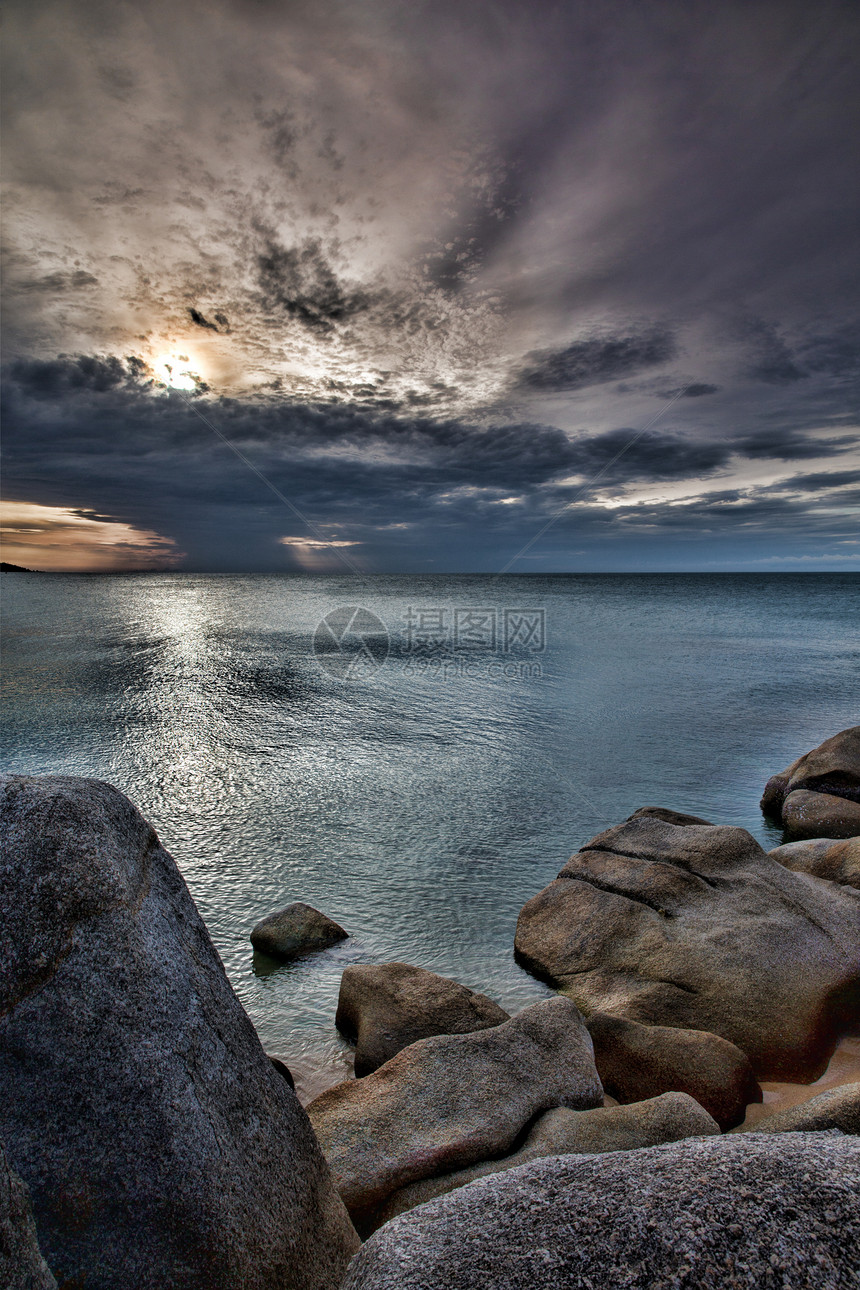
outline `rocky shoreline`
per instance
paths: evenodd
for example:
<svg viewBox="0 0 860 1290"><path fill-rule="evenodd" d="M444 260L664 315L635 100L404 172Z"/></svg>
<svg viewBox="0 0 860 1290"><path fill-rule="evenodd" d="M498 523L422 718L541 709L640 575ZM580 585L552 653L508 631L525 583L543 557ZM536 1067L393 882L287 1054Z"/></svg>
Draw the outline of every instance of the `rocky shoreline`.
<svg viewBox="0 0 860 1290"><path fill-rule="evenodd" d="M335 1025L355 1046L355 1075L301 1105L284 1064L267 1056L232 989L175 863L131 803L109 784L69 777L6 777L2 782L0 1009L0 1283L13 1287L162 1287L321 1290L594 1287L845 1287L857 1285L860 1224L860 727L852 727L802 756L767 783L761 809L784 825L784 843L766 853L747 832L654 806L645 808L586 843L521 911L513 949L520 964L559 992L511 1017L487 996L410 964L353 965L344 972ZM254 945L281 957L324 952L348 933L317 910L298 902L264 920L250 935Z"/></svg>

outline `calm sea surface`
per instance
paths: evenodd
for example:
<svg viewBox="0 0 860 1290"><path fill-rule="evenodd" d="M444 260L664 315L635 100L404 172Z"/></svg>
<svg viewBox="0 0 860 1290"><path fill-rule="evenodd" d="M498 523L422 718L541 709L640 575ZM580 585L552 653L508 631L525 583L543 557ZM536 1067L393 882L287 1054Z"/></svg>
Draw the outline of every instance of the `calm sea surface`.
<svg viewBox="0 0 860 1290"><path fill-rule="evenodd" d="M765 846L781 839L761 818L757 803L767 776L832 733L860 720L860 575L691 575L374 578L160 575L7 575L2 578L4 615L3 768L14 772L90 775L118 785L153 823L186 878L234 985L269 1051L285 1054L300 1074L344 1072L349 1052L333 1025L340 974L347 963L404 960L454 977L515 1010L549 993L513 964L512 945L517 911L586 839L645 805L662 805L748 828ZM282 967L252 952L247 937L256 920L295 900L307 900L343 924L352 937L330 952Z"/></svg>

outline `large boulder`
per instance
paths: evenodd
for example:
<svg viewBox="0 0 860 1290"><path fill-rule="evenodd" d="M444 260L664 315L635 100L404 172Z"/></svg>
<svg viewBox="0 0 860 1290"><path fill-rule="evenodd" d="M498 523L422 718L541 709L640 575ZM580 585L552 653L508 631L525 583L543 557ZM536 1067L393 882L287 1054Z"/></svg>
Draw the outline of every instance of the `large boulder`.
<svg viewBox="0 0 860 1290"><path fill-rule="evenodd" d="M284 909L267 916L257 923L250 933L250 940L254 949L269 955L286 961L324 950L349 937L348 933L338 924L320 911L302 902L295 902Z"/></svg>
<svg viewBox="0 0 860 1290"><path fill-rule="evenodd" d="M860 811L851 812L851 804L860 807L860 725L842 731L799 758L783 771L771 777L766 786L761 801L761 808L765 814L781 822L789 836L804 838L823 836L842 838L860 833ZM787 801L795 792L819 794L823 800L817 803L804 798L796 799L786 811ZM810 832L811 827L817 827L818 833Z"/></svg>
<svg viewBox="0 0 860 1290"><path fill-rule="evenodd" d="M3 860L0 875L0 985L0 1133L12 1162L30 1189L42 1253L61 1284L160 1290L164 1287L322 1290L335 1286L358 1243L307 1118L285 1079L273 1068L235 995L177 868L146 821L116 789L92 779L10 777L1 783Z"/></svg>
<svg viewBox="0 0 860 1290"><path fill-rule="evenodd" d="M649 1026L604 1013L597 1013L587 1022L594 1046L596 1066L605 1090L622 1104L636 1103L672 1091L689 1094L714 1118L723 1131L743 1122L748 1103L762 1101L762 1093L746 1054L728 1041L710 1032L661 1026Z"/></svg>
<svg viewBox="0 0 860 1290"><path fill-rule="evenodd" d="M701 1105L685 1093L670 1092L629 1106L607 1106L585 1111L573 1111L560 1107L546 1112L535 1122L522 1146L509 1155L480 1163L462 1170L423 1180L394 1193L376 1215L376 1226L418 1205L488 1175L498 1173L539 1159L566 1154L596 1154L632 1150L691 1137L719 1134L719 1126Z"/></svg>
<svg viewBox="0 0 860 1290"><path fill-rule="evenodd" d="M836 1129L847 1134L860 1135L860 1083L856 1082L831 1088L806 1101L787 1108L759 1121L755 1128L755 1132L767 1132L822 1131Z"/></svg>
<svg viewBox="0 0 860 1290"><path fill-rule="evenodd" d="M599 1156L563 1155L487 1177L393 1219L372 1236L350 1266L342 1290L584 1290L590 1287L622 1287L626 1290L788 1290L855 1290L860 1242L860 1139L839 1135L753 1134L696 1138L641 1150Z"/></svg>
<svg viewBox="0 0 860 1290"><path fill-rule="evenodd" d="M603 1092L594 1064L591 1039L576 1007L566 998L553 998L529 1007L501 1026L463 1035L430 1037L409 1046L368 1077L339 1084L311 1102L307 1110L346 1206L361 1229L388 1195L407 1184L509 1151L519 1133L538 1113L556 1106L585 1109L601 1104Z"/></svg>
<svg viewBox="0 0 860 1290"><path fill-rule="evenodd" d="M455 981L415 966L396 962L379 965L354 965L346 968L342 976L335 1025L355 1046L355 1075L361 1077L371 1073L405 1047L418 1040L436 1035L468 1033L502 1024L510 1015L485 995L476 993Z"/></svg>
<svg viewBox="0 0 860 1290"><path fill-rule="evenodd" d="M57 1290L57 1283L40 1253L29 1191L9 1162L0 1143L0 1285L6 1290Z"/></svg>
<svg viewBox="0 0 860 1290"><path fill-rule="evenodd" d="M713 1032L739 1047L750 1059L758 1078L810 1081L821 1075L841 1033L860 1011L860 892L789 870L769 857L747 832L739 828L674 823L653 814L639 814L595 837L563 867L556 880L525 905L518 919L515 946L519 963L563 990L589 1016L598 1010L647 1024Z"/></svg>
<svg viewBox="0 0 860 1290"><path fill-rule="evenodd" d="M769 851L768 855L793 871L809 873L817 877L849 885L860 890L860 836L834 842L832 838L818 838L787 843Z"/></svg>

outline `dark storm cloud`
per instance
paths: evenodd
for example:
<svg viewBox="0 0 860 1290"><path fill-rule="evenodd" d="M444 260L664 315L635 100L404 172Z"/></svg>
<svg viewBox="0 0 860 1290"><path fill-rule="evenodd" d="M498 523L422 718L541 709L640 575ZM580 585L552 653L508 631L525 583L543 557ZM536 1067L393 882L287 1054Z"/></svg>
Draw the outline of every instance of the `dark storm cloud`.
<svg viewBox="0 0 860 1290"><path fill-rule="evenodd" d="M804 367L810 371L830 374L835 376L854 375L860 370L860 321L851 320L837 330L829 334L811 336L801 344L799 355Z"/></svg>
<svg viewBox="0 0 860 1290"><path fill-rule="evenodd" d="M857 432L832 437L825 442L819 437L799 431L777 427L767 427L755 431L740 434L732 440L736 452L752 459L771 459L782 461L828 456L846 451L859 444Z"/></svg>
<svg viewBox="0 0 860 1290"><path fill-rule="evenodd" d="M792 476L785 480L770 486L771 490L787 490L805 493L813 493L838 489L844 489L860 482L860 469L828 472L816 472Z"/></svg>
<svg viewBox="0 0 860 1290"><path fill-rule="evenodd" d="M656 396L667 400L679 397L688 398L700 398L718 392L719 387L708 383L694 382L686 386L655 391Z"/></svg>
<svg viewBox="0 0 860 1290"><path fill-rule="evenodd" d="M787 523L816 532L828 526L810 515L810 502L826 487L830 505L850 503L856 471L816 472L757 490L752 498L739 489L718 491L686 505L620 503L611 511L595 503L603 489L705 479L736 461L736 442L701 441L663 430L643 434L623 429L571 438L555 427L528 423L480 426L450 419L373 415L351 406L305 405L194 397L159 389L140 362L122 363L90 356L13 364L3 385L7 494L71 509L86 519L122 519L173 538L195 567L281 567L286 556L277 546L281 534L296 535L297 521L194 412L194 405L317 525L329 534L385 549L395 528L397 557L421 566L427 551L452 542L454 568L466 533L474 527L478 542L504 541L513 551L573 496L581 502L562 522L561 533L692 532L697 525L728 533L755 520L756 530ZM835 457L850 447L850 436L802 441L798 435L778 450L785 456Z"/></svg>
<svg viewBox="0 0 860 1290"><path fill-rule="evenodd" d="M668 330L654 328L642 334L593 338L576 342L560 350L539 352L531 355L530 362L519 375L519 385L533 390L546 391L572 391L592 385L609 382L669 361L676 353L675 339Z"/></svg>
<svg viewBox="0 0 860 1290"><path fill-rule="evenodd" d="M755 379L773 384L791 383L804 379L808 374L799 367L787 343L778 333L777 329L761 318L750 318L738 326L738 332L745 345L748 354L747 373Z"/></svg>

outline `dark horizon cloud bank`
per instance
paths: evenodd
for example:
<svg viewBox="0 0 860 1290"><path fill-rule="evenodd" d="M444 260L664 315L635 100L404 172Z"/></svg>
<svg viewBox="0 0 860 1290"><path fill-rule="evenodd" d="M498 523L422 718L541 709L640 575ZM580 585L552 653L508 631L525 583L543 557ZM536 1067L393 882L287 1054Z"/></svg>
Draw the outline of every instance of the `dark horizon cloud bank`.
<svg viewBox="0 0 860 1290"><path fill-rule="evenodd" d="M559 3L243 2L9 4L7 9L4 414L5 559L44 568L339 569L338 551L365 571L500 570L555 515L555 524L513 567L515 572L579 569L860 569L860 303L857 296L860 11L851 3Z"/></svg>

